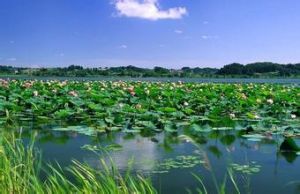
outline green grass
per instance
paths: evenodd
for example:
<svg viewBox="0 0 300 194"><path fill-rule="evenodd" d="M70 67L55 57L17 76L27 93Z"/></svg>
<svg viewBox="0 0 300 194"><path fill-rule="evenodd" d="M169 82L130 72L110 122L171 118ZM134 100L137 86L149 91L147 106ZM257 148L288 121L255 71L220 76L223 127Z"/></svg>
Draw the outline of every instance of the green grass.
<svg viewBox="0 0 300 194"><path fill-rule="evenodd" d="M131 82L91 81L87 82L67 81L10 81L0 80L0 124L14 125L19 123L22 127L21 119L30 119L37 121L59 120L64 121L86 121L92 127L67 127L52 130L63 131L72 130L85 135L115 131L121 131L129 133L157 133L161 132L175 133L184 128L184 134L197 140L199 134L210 131L234 129L236 122L243 121L251 122L251 126L238 128L244 138L256 139L265 137L260 134L270 131L268 123L285 123L277 127L272 128L272 132L278 132L292 136L300 135L299 126L300 106L299 102L300 87L271 84L207 84L144 82ZM129 172L123 176L112 164L108 165L99 159L102 170L97 170L75 160L67 170L72 176L71 180L66 174L66 169L62 169L59 165L42 165L41 153L34 149L33 142L24 148L21 140L11 135L3 135L0 144L0 191L4 193L126 193L157 193L150 181L139 175L133 175ZM219 194L226 191L226 182L218 185L215 180L215 186ZM208 193L199 175L194 175L199 183L201 193ZM238 186L229 170L227 176L238 193ZM40 178L43 173L47 174L46 180ZM230 144L232 139L228 138L223 141Z"/></svg>
<svg viewBox="0 0 300 194"><path fill-rule="evenodd" d="M76 161L72 161L72 165L64 170L58 163L54 165L46 164L42 164L42 160L40 152L34 146L34 138L26 147L20 138L16 138L14 135L2 133L2 137L0 140L0 189L1 193L21 194L28 194L35 193L42 194L46 193L55 194L80 193L91 194L97 193L102 194L157 194L158 192L149 179L137 174L133 174L129 171L121 175L111 160L108 165L105 161L100 158L99 160L101 168L95 169L88 165ZM208 190L203 180L200 174L190 174L198 181L198 186L192 190L186 189L187 193L193 193L206 194L211 192L215 192L219 194L224 194L228 192L228 187L233 186L231 193L241 193L240 189L241 185L238 185L237 178L232 170L229 166L222 182L218 182L209 160L206 155L207 167L211 174L215 189L212 191ZM47 174L44 178L41 178L41 173ZM197 143L193 142L197 147Z"/></svg>
<svg viewBox="0 0 300 194"><path fill-rule="evenodd" d="M85 164L80 163L77 161L73 161L73 163L67 170L72 176L72 181L66 176L63 169L58 165L49 165L45 168L42 168L40 155L34 148L32 143L25 147L20 139L10 136L1 138L0 149L0 189L1 193L25 194L38 193L51 193L55 194L66 193L82 193L125 194L139 193L140 194L153 194L157 193L148 179L146 179L139 175L133 176L128 172L123 177L113 165L108 165L102 160L100 160L102 166L101 170L96 170ZM42 171L46 172L47 176L46 180L42 180L40 177Z"/></svg>

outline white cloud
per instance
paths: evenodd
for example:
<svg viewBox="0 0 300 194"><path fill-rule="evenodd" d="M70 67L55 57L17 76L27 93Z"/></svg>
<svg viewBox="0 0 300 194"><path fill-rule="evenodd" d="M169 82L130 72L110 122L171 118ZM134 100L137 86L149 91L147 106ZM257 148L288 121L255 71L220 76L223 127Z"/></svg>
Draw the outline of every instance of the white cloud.
<svg viewBox="0 0 300 194"><path fill-rule="evenodd" d="M58 52L53 55L56 57L64 57L65 55L65 53L63 52Z"/></svg>
<svg viewBox="0 0 300 194"><path fill-rule="evenodd" d="M10 44L14 44L16 42L14 40L10 40L9 42Z"/></svg>
<svg viewBox="0 0 300 194"><path fill-rule="evenodd" d="M212 35L202 35L201 38L205 40L210 39L218 39L219 37L220 36Z"/></svg>
<svg viewBox="0 0 300 194"><path fill-rule="evenodd" d="M128 46L124 44L122 45L121 45L117 48L123 49L127 49L128 47Z"/></svg>
<svg viewBox="0 0 300 194"><path fill-rule="evenodd" d="M209 22L207 21L203 21L204 26L205 25L209 24Z"/></svg>
<svg viewBox="0 0 300 194"><path fill-rule="evenodd" d="M7 61L16 61L17 59L13 57L11 58L7 58Z"/></svg>
<svg viewBox="0 0 300 194"><path fill-rule="evenodd" d="M161 10L159 6L158 0L115 0L114 3L115 7L117 11L119 16L133 17L151 20L168 19L179 19L183 17L183 16L187 14L187 9L184 7L178 7L170 8L165 10Z"/></svg>
<svg viewBox="0 0 300 194"><path fill-rule="evenodd" d="M177 30L179 29L173 31L177 34L183 34L183 31L181 30Z"/></svg>
<svg viewBox="0 0 300 194"><path fill-rule="evenodd" d="M208 39L210 37L206 35L202 35L201 38L204 39Z"/></svg>

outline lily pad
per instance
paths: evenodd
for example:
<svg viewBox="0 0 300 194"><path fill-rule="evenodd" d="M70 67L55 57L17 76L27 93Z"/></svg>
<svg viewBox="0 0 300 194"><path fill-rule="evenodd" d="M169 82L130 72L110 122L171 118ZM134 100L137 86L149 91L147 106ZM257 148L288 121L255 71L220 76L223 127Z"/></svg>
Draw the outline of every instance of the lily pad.
<svg viewBox="0 0 300 194"><path fill-rule="evenodd" d="M266 138L266 137L260 134L245 134L241 136L248 139L246 140L253 141L260 141L265 138Z"/></svg>
<svg viewBox="0 0 300 194"><path fill-rule="evenodd" d="M297 152L297 154L300 150L300 148L292 138L286 138L280 146L280 150L283 151L290 151Z"/></svg>
<svg viewBox="0 0 300 194"><path fill-rule="evenodd" d="M96 134L96 130L94 128L82 126L68 126L70 127L62 128L53 128L52 130L56 131L67 132L74 132L85 135L90 136L95 136Z"/></svg>

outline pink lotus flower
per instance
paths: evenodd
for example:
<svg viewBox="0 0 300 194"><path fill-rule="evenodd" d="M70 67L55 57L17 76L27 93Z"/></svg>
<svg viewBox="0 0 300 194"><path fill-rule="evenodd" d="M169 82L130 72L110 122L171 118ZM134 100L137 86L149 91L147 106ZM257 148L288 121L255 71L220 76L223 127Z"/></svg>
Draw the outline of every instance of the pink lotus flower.
<svg viewBox="0 0 300 194"><path fill-rule="evenodd" d="M273 104L275 102L271 99L269 99L266 101L270 104Z"/></svg>
<svg viewBox="0 0 300 194"><path fill-rule="evenodd" d="M78 93L75 91L70 91L69 94L70 95L74 97L78 97Z"/></svg>
<svg viewBox="0 0 300 194"><path fill-rule="evenodd" d="M235 118L236 117L234 113L231 113L229 114L230 118Z"/></svg>
<svg viewBox="0 0 300 194"><path fill-rule="evenodd" d="M34 91L33 94L35 97L39 95L38 92L39 91Z"/></svg>
<svg viewBox="0 0 300 194"><path fill-rule="evenodd" d="M247 97L243 92L241 95L242 100L243 99L247 99Z"/></svg>
<svg viewBox="0 0 300 194"><path fill-rule="evenodd" d="M27 88L31 88L33 84L30 82L25 82L23 85L23 87Z"/></svg>
<svg viewBox="0 0 300 194"><path fill-rule="evenodd" d="M0 85L5 88L8 88L9 86L9 82L5 80L1 79L0 81Z"/></svg>
<svg viewBox="0 0 300 194"><path fill-rule="evenodd" d="M128 91L131 92L129 93L134 92L134 87L132 86L128 88Z"/></svg>

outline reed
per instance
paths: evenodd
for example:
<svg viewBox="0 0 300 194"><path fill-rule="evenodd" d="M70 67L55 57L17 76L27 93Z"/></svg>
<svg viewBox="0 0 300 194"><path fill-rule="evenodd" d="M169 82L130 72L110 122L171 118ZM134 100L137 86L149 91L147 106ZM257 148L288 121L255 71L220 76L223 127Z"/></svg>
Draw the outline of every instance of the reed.
<svg viewBox="0 0 300 194"><path fill-rule="evenodd" d="M55 194L62 193L84 193L123 194L130 194L134 193L143 194L153 194L157 193L149 180L139 175L133 175L129 172L124 176L122 176L115 166L106 164L104 160L100 160L102 168L98 170L77 161L73 161L71 166L64 170L59 165L46 165L46 168L42 168L41 155L39 151L34 149L34 140L31 141L28 146L24 146L22 140L17 138L13 135L5 136L1 138L0 147L0 191L3 193L26 194L33 193L51 193ZM42 171L47 174L47 178L43 181L40 177ZM72 181L70 181L70 177L66 175L66 169L72 176Z"/></svg>

